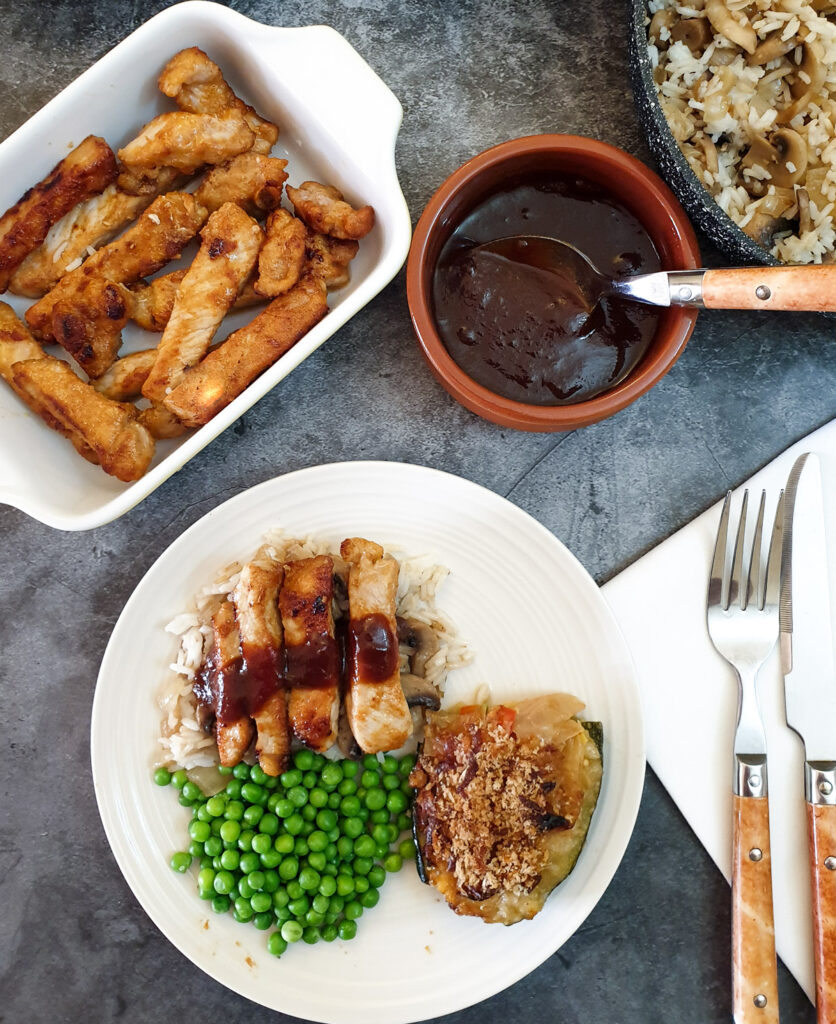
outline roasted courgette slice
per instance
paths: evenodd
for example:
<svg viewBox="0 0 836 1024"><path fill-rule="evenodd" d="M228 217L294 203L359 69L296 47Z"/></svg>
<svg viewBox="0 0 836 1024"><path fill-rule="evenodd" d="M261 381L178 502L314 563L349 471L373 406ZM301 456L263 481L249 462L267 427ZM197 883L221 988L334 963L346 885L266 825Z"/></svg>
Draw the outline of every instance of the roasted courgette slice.
<svg viewBox="0 0 836 1024"><path fill-rule="evenodd" d="M421 754L410 779L416 791L413 816L421 879L435 886L457 913L479 917L488 922L509 924L536 916L549 894L572 870L585 840L599 794L602 774L602 732L600 723L578 721L575 716L584 708L582 702L568 694L554 694L513 704L493 706L465 706L429 714Z"/></svg>

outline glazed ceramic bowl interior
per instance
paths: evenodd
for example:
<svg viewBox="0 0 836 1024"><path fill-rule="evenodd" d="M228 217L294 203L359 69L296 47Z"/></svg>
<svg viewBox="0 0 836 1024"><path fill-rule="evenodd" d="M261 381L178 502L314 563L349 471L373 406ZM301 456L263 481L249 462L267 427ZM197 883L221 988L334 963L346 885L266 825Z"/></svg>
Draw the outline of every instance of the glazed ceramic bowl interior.
<svg viewBox="0 0 836 1024"><path fill-rule="evenodd" d="M664 270L689 269L699 267L699 249L692 227L672 193L658 177L636 159L608 144L577 136L543 134L509 141L477 155L448 178L430 200L415 230L407 268L408 303L419 344L433 374L461 404L483 418L498 424L531 431L561 431L592 423L616 413L650 389L674 364L693 330L697 311L675 306L662 311L656 333L642 359L623 381L596 397L566 405L548 406L528 404L505 398L476 383L452 359L438 333L433 309L432 283L441 250L456 227L477 204L504 185L548 172L573 175L597 184L631 212L645 227L657 250Z"/></svg>

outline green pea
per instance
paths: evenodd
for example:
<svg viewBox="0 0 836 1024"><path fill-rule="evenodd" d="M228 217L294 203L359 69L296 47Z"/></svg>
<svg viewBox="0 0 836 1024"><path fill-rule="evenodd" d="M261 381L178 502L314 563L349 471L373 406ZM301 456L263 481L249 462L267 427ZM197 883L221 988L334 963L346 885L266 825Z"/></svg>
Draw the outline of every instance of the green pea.
<svg viewBox="0 0 836 1024"><path fill-rule="evenodd" d="M367 877L360 875L355 877L354 881L355 883L355 893L360 894L365 893L370 887Z"/></svg>
<svg viewBox="0 0 836 1024"><path fill-rule="evenodd" d="M186 851L194 858L200 859L204 856L205 852L204 844L196 841L191 841Z"/></svg>
<svg viewBox="0 0 836 1024"><path fill-rule="evenodd" d="M178 797L178 802L181 806L188 807L192 807L195 801L187 796L181 791Z"/></svg>
<svg viewBox="0 0 836 1024"><path fill-rule="evenodd" d="M206 804L198 804L193 809L193 814L196 819L202 822L207 822L211 826L211 822L214 820L208 811Z"/></svg>
<svg viewBox="0 0 836 1024"><path fill-rule="evenodd" d="M243 921L249 921L253 916L253 911L251 906L249 900L240 896L233 901L234 910L239 919Z"/></svg>
<svg viewBox="0 0 836 1024"><path fill-rule="evenodd" d="M226 895L232 892L235 887L235 879L230 870L221 870L215 876L213 883L215 891L220 895Z"/></svg>
<svg viewBox="0 0 836 1024"><path fill-rule="evenodd" d="M346 900L340 896L332 896L329 901L329 914L333 914L339 916L343 912Z"/></svg>
<svg viewBox="0 0 836 1024"><path fill-rule="evenodd" d="M307 791L303 786L299 785L288 790L287 797L297 809L305 805L308 801L308 795Z"/></svg>
<svg viewBox="0 0 836 1024"><path fill-rule="evenodd" d="M310 908L310 901L306 895L290 901L288 905L288 908L294 916L294 917L299 918L304 916Z"/></svg>
<svg viewBox="0 0 836 1024"><path fill-rule="evenodd" d="M274 914L277 924L281 925L284 922L292 918L292 915L289 909L285 906L274 910Z"/></svg>
<svg viewBox="0 0 836 1024"><path fill-rule="evenodd" d="M303 818L297 812L285 820L285 828L288 833L294 836L298 835L301 833L305 823Z"/></svg>
<svg viewBox="0 0 836 1024"><path fill-rule="evenodd" d="M307 891L311 891L317 889L320 883L320 876L317 871L309 867L304 867L299 873L299 884Z"/></svg>
<svg viewBox="0 0 836 1024"><path fill-rule="evenodd" d="M356 782L350 778L346 778L341 782L337 788L337 793L342 797L356 794L357 788Z"/></svg>
<svg viewBox="0 0 836 1024"><path fill-rule="evenodd" d="M379 786L380 784L380 776L378 772L367 769L362 772L360 781L360 785L367 790L370 790Z"/></svg>
<svg viewBox="0 0 836 1024"><path fill-rule="evenodd" d="M256 804L251 805L246 807L243 816L243 820L245 824L254 829L259 823L264 813L262 808Z"/></svg>
<svg viewBox="0 0 836 1024"><path fill-rule="evenodd" d="M371 858L358 857L353 860L352 864L353 870L355 875L367 875L373 866L373 862Z"/></svg>
<svg viewBox="0 0 836 1024"><path fill-rule="evenodd" d="M356 936L357 930L357 926L355 920L344 920L339 924L338 931L340 939L347 941L352 939Z"/></svg>
<svg viewBox="0 0 836 1024"><path fill-rule="evenodd" d="M311 945L317 943L320 939L320 932L318 928L314 926L309 926L304 929L302 937L304 942Z"/></svg>
<svg viewBox="0 0 836 1024"><path fill-rule="evenodd" d="M212 836L204 843L204 850L205 854L212 857L219 856L223 849L223 842L221 837L217 836Z"/></svg>
<svg viewBox="0 0 836 1024"><path fill-rule="evenodd" d="M284 773L280 776L281 785L287 790L300 785L302 780L303 774L300 770L292 770Z"/></svg>
<svg viewBox="0 0 836 1024"><path fill-rule="evenodd" d="M400 775L404 778L408 777L416 763L417 759L412 753L401 758L398 769Z"/></svg>
<svg viewBox="0 0 836 1024"><path fill-rule="evenodd" d="M279 957L288 949L288 942L281 936L280 932L276 931L269 936L267 943L268 952L272 955Z"/></svg>
<svg viewBox="0 0 836 1024"><path fill-rule="evenodd" d="M328 799L328 794L323 788L315 787L309 791L308 798L310 804L317 809L323 808L327 805Z"/></svg>
<svg viewBox="0 0 836 1024"><path fill-rule="evenodd" d="M245 781L249 779L249 774L250 770L248 764L241 762L233 767L232 773L235 778L239 780Z"/></svg>
<svg viewBox="0 0 836 1024"><path fill-rule="evenodd" d="M236 843L241 833L241 827L237 820L225 820L221 826L220 833L221 840L225 843Z"/></svg>
<svg viewBox="0 0 836 1024"><path fill-rule="evenodd" d="M212 907L213 911L220 914L228 912L230 907L230 898L226 895L216 895L212 901Z"/></svg>
<svg viewBox="0 0 836 1024"><path fill-rule="evenodd" d="M272 906L272 897L267 893L258 891L250 898L250 903L253 910L257 914L267 912Z"/></svg>
<svg viewBox="0 0 836 1024"><path fill-rule="evenodd" d="M277 852L283 855L292 852L294 848L294 837L285 833L284 834L277 836L274 842L274 847Z"/></svg>
<svg viewBox="0 0 836 1024"><path fill-rule="evenodd" d="M246 782L242 785L241 794L242 798L247 802L251 804L258 804L265 792L261 786L251 782ZM265 795L265 804L269 797Z"/></svg>
<svg viewBox="0 0 836 1024"><path fill-rule="evenodd" d="M232 774L233 768L226 766L218 766L217 770L220 775L224 776L228 776Z"/></svg>
<svg viewBox="0 0 836 1024"><path fill-rule="evenodd" d="M314 754L309 750L299 750L294 754L293 761L295 767L303 772L310 771L314 763Z"/></svg>
<svg viewBox="0 0 836 1024"><path fill-rule="evenodd" d="M282 855L277 851L271 847L263 853L260 856L261 865L266 869L274 869L278 866L282 859Z"/></svg>
<svg viewBox="0 0 836 1024"><path fill-rule="evenodd" d="M240 861L240 853L235 849L225 849L220 856L221 867L228 871L234 871L238 869Z"/></svg>
<svg viewBox="0 0 836 1024"><path fill-rule="evenodd" d="M268 930L274 924L274 915L269 912L264 912L260 913L256 913L252 920L252 922L257 929L264 931Z"/></svg>
<svg viewBox="0 0 836 1024"><path fill-rule="evenodd" d="M293 852L299 857L303 857L307 855L309 851L309 847L306 839L301 835L295 839Z"/></svg>
<svg viewBox="0 0 836 1024"><path fill-rule="evenodd" d="M239 779L235 778L229 781L226 786L224 791L230 800L237 800L241 797L242 783Z"/></svg>
<svg viewBox="0 0 836 1024"><path fill-rule="evenodd" d="M385 790L381 788L375 788L369 790L366 795L364 801L366 808L372 812L380 812L386 805L387 794Z"/></svg>
<svg viewBox="0 0 836 1024"><path fill-rule="evenodd" d="M382 785L385 790L390 791L399 790L401 782L398 776L387 775L382 778Z"/></svg>
<svg viewBox="0 0 836 1024"><path fill-rule="evenodd" d="M279 877L284 881L288 881L295 878L299 869L299 864L298 859L294 856L285 856L278 866Z"/></svg>
<svg viewBox="0 0 836 1024"><path fill-rule="evenodd" d="M308 863L311 868L318 872L320 872L324 870L327 864L327 860L325 854L322 852L311 852L308 856Z"/></svg>
<svg viewBox="0 0 836 1024"><path fill-rule="evenodd" d="M404 812L408 804L408 799L400 790L396 790L389 793L386 803L387 808L391 814L396 815Z"/></svg>
<svg viewBox="0 0 836 1024"><path fill-rule="evenodd" d="M207 800L206 807L207 812L214 818L224 816L227 802L221 795L216 795L211 797Z"/></svg>
<svg viewBox="0 0 836 1024"><path fill-rule="evenodd" d="M328 846L328 838L324 831L318 830L314 830L308 838L307 842L310 850L317 852L323 851Z"/></svg>
<svg viewBox="0 0 836 1024"><path fill-rule="evenodd" d="M327 809L323 809L318 812L315 820L319 829L326 833L331 829L337 826L338 818L337 814L333 810Z"/></svg>
<svg viewBox="0 0 836 1024"><path fill-rule="evenodd" d="M375 840L371 837L367 835L360 835L354 842L353 852L359 857L366 858L370 858L374 856L375 850Z"/></svg>
<svg viewBox="0 0 836 1024"><path fill-rule="evenodd" d="M376 844L374 857L377 859L382 860L388 855L389 851L388 841L381 844Z"/></svg>
<svg viewBox="0 0 836 1024"><path fill-rule="evenodd" d="M281 819L286 819L292 816L295 812L295 805L288 799L284 797L277 801L274 810L275 814Z"/></svg>
<svg viewBox="0 0 836 1024"><path fill-rule="evenodd" d="M213 818L210 822L210 828L212 836L219 836L223 823L223 819L217 819Z"/></svg>
<svg viewBox="0 0 836 1024"><path fill-rule="evenodd" d="M272 895L272 902L274 907L278 909L281 908L286 907L290 898L285 888L278 888Z"/></svg>
<svg viewBox="0 0 836 1024"><path fill-rule="evenodd" d="M262 855L272 848L273 841L270 835L259 833L254 836L252 843L252 850L255 854Z"/></svg>
<svg viewBox="0 0 836 1024"><path fill-rule="evenodd" d="M264 785L268 778L267 774L263 770L260 765L256 763L249 769L249 778L258 785Z"/></svg>
<svg viewBox="0 0 836 1024"><path fill-rule="evenodd" d="M211 829L208 823L198 820L193 820L189 825L188 829L190 837L197 842L204 843L211 835Z"/></svg>
<svg viewBox="0 0 836 1024"><path fill-rule="evenodd" d="M245 852L240 858L240 869L244 874L248 874L252 871L256 870L260 865L260 861L258 855L252 852Z"/></svg>
<svg viewBox="0 0 836 1024"><path fill-rule="evenodd" d="M296 900L305 896L305 890L302 888L297 879L290 880L286 886L290 900Z"/></svg>
<svg viewBox="0 0 836 1024"><path fill-rule="evenodd" d="M316 775L312 770L303 774L302 785L306 790L310 790L316 786L318 779Z"/></svg>
<svg viewBox="0 0 836 1024"><path fill-rule="evenodd" d="M213 867L213 858L209 857L204 854L200 859L199 864L200 870L208 867Z"/></svg>
<svg viewBox="0 0 836 1024"><path fill-rule="evenodd" d="M360 896L360 902L363 907L367 909L373 908L379 902L380 896L376 888L371 888Z"/></svg>
<svg viewBox="0 0 836 1024"><path fill-rule="evenodd" d="M399 830L398 832L411 831L412 827L412 816L407 812L407 813L398 814L396 823Z"/></svg>
<svg viewBox="0 0 836 1024"><path fill-rule="evenodd" d="M238 894L243 898L247 900L251 898L254 892L248 881L246 876L239 878L237 885Z"/></svg>
<svg viewBox="0 0 836 1024"><path fill-rule="evenodd" d="M270 894L274 893L278 889L280 882L277 871L272 868L268 868L265 864L265 872L264 870L265 879L263 887L263 891Z"/></svg>
<svg viewBox="0 0 836 1024"><path fill-rule="evenodd" d="M343 831L346 836L352 839L356 839L364 830L364 821L359 817L346 817L343 822Z"/></svg>
<svg viewBox="0 0 836 1024"><path fill-rule="evenodd" d="M339 856L337 847L335 841L329 841L324 851L327 863L332 863L337 860Z"/></svg>
<svg viewBox="0 0 836 1024"><path fill-rule="evenodd" d="M239 822L242 820L245 808L243 803L239 800L235 799L227 802L224 812L224 817L229 820Z"/></svg>
<svg viewBox="0 0 836 1024"><path fill-rule="evenodd" d="M252 841L255 834L251 829L246 829L240 833L238 840L238 847L243 852L250 852L252 848Z"/></svg>
<svg viewBox="0 0 836 1024"><path fill-rule="evenodd" d="M198 875L198 886L201 891L212 891L214 887L215 871L210 868L205 869L201 869Z"/></svg>
<svg viewBox="0 0 836 1024"><path fill-rule="evenodd" d="M301 808L300 813L306 824L310 826L309 831L313 831L315 827L314 824L317 812L318 810L309 803Z"/></svg>
<svg viewBox="0 0 836 1024"><path fill-rule="evenodd" d="M324 926L321 930L321 935L324 942L332 942L337 938L338 932L336 924L330 923Z"/></svg>
<svg viewBox="0 0 836 1024"><path fill-rule="evenodd" d="M263 815L259 823L259 831L269 836L275 836L279 829L279 818L274 814L268 813Z"/></svg>
<svg viewBox="0 0 836 1024"><path fill-rule="evenodd" d="M397 851L404 861L415 858L416 853L413 839L404 839L398 846Z"/></svg>
<svg viewBox="0 0 836 1024"><path fill-rule="evenodd" d="M392 853L384 859L383 866L387 872L396 872L401 869L403 862L402 857L397 853Z"/></svg>
<svg viewBox="0 0 836 1024"><path fill-rule="evenodd" d="M182 792L183 796L196 802L204 796L199 786L193 782L187 781L182 788Z"/></svg>
<svg viewBox="0 0 836 1024"><path fill-rule="evenodd" d="M337 810L339 807L342 798L338 791L335 791L329 794L328 803L328 808L332 810Z"/></svg>
<svg viewBox="0 0 836 1024"><path fill-rule="evenodd" d="M178 789L182 789L186 782L188 781L188 777L186 771L182 769L178 769L173 774L170 781L173 786Z"/></svg>
<svg viewBox="0 0 836 1024"><path fill-rule="evenodd" d="M167 786L172 782L172 774L164 767L159 767L154 773L153 777L155 784L162 787Z"/></svg>
<svg viewBox="0 0 836 1024"><path fill-rule="evenodd" d="M260 868L247 874L247 882L253 890L254 892L262 889L265 879L264 872Z"/></svg>
<svg viewBox="0 0 836 1024"><path fill-rule="evenodd" d="M348 896L354 892L354 882L353 878L345 874L339 874L336 879L337 893L341 896Z"/></svg>
<svg viewBox="0 0 836 1024"><path fill-rule="evenodd" d="M319 893L324 897L329 898L335 894L337 889L337 883L335 878L329 875L325 875L320 878Z"/></svg>
<svg viewBox="0 0 836 1024"><path fill-rule="evenodd" d="M362 916L363 910L362 904L356 900L351 900L345 905L344 913L347 920L353 921Z"/></svg>
<svg viewBox="0 0 836 1024"><path fill-rule="evenodd" d="M330 762L323 767L320 777L322 785L327 789L336 788L342 780L344 774L341 762Z"/></svg>
<svg viewBox="0 0 836 1024"><path fill-rule="evenodd" d="M192 858L190 854L186 852L177 852L171 857L170 864L173 870L184 874L189 868L191 864Z"/></svg>

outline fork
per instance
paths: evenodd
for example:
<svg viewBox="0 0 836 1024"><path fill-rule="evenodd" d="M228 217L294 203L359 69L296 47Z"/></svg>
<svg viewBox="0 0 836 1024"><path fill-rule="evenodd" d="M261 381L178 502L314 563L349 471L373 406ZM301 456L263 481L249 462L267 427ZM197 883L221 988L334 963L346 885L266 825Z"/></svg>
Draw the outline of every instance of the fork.
<svg viewBox="0 0 836 1024"><path fill-rule="evenodd" d="M738 712L734 743L732 896L732 959L733 1019L736 1024L777 1024L779 1015L770 854L766 739L758 705L756 678L778 638L778 605L782 534L783 490L779 498L765 565L762 552L766 492L762 492L752 544L747 555L745 539L749 493L745 490L730 558L728 548L732 492L727 492L720 519L707 594L707 622L709 635L718 653L734 668L738 677Z"/></svg>

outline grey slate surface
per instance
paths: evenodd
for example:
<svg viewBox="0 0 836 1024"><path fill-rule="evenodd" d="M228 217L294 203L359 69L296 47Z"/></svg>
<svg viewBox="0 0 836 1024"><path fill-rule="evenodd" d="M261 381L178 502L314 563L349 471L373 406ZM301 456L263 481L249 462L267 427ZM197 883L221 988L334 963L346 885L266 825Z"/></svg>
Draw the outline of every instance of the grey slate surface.
<svg viewBox="0 0 836 1024"><path fill-rule="evenodd" d="M813 315L722 313L701 316L691 343L673 370L649 395L607 422L565 435L525 435L484 423L456 405L432 379L412 339L402 273L378 298L234 426L131 513L114 523L85 534L58 534L10 508L0 508L0 746L4 758L0 810L0 1022L257 1022L281 1019L205 978L163 938L136 903L111 856L98 818L89 770L88 725L96 673L112 627L137 581L166 546L201 515L246 487L295 468L343 459L397 459L452 471L504 494L553 530L601 583L688 521L794 441L836 415L836 372L831 355L833 324ZM406 112L396 158L413 222L442 178L478 150L511 137L545 131L578 132L611 142L652 163L635 118L626 65L626 10L612 0L496 2L421 0L287 3L255 0L230 5L267 24L328 23L345 35L399 96ZM622 866L598 906L574 937L526 979L486 1003L446 1018L452 1024L524 1020L593 1024L710 1024L730 1020L728 887L650 770L636 827ZM73 78L166 3L113 0L42 2L3 0L0 42L0 136L5 137ZM812 1024L814 1011L783 966L780 975L782 1019L793 1024Z"/></svg>

